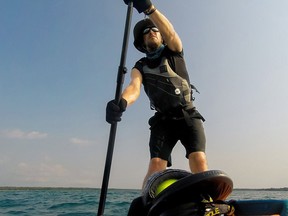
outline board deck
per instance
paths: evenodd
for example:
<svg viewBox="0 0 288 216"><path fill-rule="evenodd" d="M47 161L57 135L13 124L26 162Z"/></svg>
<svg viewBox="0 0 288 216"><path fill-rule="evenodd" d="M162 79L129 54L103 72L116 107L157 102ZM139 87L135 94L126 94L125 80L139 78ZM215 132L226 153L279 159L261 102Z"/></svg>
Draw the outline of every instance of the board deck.
<svg viewBox="0 0 288 216"><path fill-rule="evenodd" d="M233 189L233 182L231 178L224 172L220 170L211 170L195 174L191 174L185 177L180 179L169 187L153 200L153 203L148 215L156 215L168 207L180 205L184 203L191 202L201 202L202 196L208 195L214 200L225 200L231 193Z"/></svg>
<svg viewBox="0 0 288 216"><path fill-rule="evenodd" d="M226 173L220 170L211 170L205 172L194 174L187 174L184 172L180 175L180 179L168 187L158 195L154 197L151 190L155 190L157 184L167 178L167 176L161 174L158 179L154 178L152 183L148 186L153 189L146 191L145 200L142 196L133 200L129 209L128 216L182 216L203 215L205 214L198 214L199 204L205 195L209 195L214 201L222 201L226 204L233 207L235 209L234 216L288 216L288 200L230 200L226 200L233 191L233 181ZM168 170L167 173L168 177L175 177L175 173L179 170ZM147 203L147 193L150 197L150 201ZM220 215L215 213L210 215Z"/></svg>

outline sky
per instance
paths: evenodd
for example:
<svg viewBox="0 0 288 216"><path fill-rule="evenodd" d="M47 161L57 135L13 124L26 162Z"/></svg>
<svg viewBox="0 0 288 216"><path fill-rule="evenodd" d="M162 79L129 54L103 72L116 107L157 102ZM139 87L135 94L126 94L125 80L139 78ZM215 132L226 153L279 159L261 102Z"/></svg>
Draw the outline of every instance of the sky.
<svg viewBox="0 0 288 216"><path fill-rule="evenodd" d="M101 187L111 126L105 120L106 103L115 97L116 81L121 54L127 7L121 0L0 0L0 182L0 186ZM206 120L204 124L207 139L206 150L209 169L225 171L231 178L235 188L272 188L288 186L288 144L288 115L287 111L288 85L288 17L286 0L217 0L187 0L175 1L153 0L154 4L172 23L182 40L186 62L191 81L201 93L195 95L195 105ZM128 108L117 128L112 164L110 173L109 188L140 188L149 163L149 152L148 145L149 135L148 120L154 113L149 106L149 102L142 87L141 96L134 105ZM135 23L145 17L134 10L125 65L129 72L125 74L124 87L128 84L131 69L136 61L143 56L134 48L132 31ZM183 146L178 142L172 154L173 168L189 170L188 163Z"/></svg>

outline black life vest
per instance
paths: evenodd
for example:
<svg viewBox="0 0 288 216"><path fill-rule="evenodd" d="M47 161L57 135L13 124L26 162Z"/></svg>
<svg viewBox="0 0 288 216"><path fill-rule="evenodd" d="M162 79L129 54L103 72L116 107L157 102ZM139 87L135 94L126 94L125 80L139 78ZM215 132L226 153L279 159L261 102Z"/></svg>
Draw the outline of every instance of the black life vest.
<svg viewBox="0 0 288 216"><path fill-rule="evenodd" d="M187 80L176 74L170 66L166 57L165 56L161 58L161 62L158 67L152 68L148 67L146 64L143 66L144 80L144 89L146 93L150 100L151 108L168 115L173 115L176 111L184 109L193 109L192 98L192 89L191 85L187 81Z"/></svg>

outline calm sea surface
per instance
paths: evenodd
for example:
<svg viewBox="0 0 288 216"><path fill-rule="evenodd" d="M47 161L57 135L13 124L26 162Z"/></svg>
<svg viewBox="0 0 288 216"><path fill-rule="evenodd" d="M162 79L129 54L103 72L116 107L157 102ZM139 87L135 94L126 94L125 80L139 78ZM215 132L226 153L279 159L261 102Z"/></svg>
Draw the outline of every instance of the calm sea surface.
<svg viewBox="0 0 288 216"><path fill-rule="evenodd" d="M96 216L98 209L98 203L100 195L100 189L67 189L51 188L47 189L43 188L37 189L33 188L23 189L0 189L0 215L5 216L11 215L40 216ZM105 216L126 216L129 208L130 203L132 200L140 195L140 190L135 190L110 189L108 191L104 213ZM262 199L288 199L288 191L282 190L273 191L267 190L234 190L233 192L227 200L233 199L237 200Z"/></svg>

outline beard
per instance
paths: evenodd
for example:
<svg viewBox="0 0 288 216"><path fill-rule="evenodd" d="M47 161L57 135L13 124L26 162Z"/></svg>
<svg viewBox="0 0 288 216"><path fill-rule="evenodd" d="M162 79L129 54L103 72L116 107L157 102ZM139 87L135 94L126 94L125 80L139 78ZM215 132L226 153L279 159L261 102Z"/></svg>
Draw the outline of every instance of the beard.
<svg viewBox="0 0 288 216"><path fill-rule="evenodd" d="M160 47L161 43L151 42L147 44L145 48L147 51L151 52L155 51Z"/></svg>

